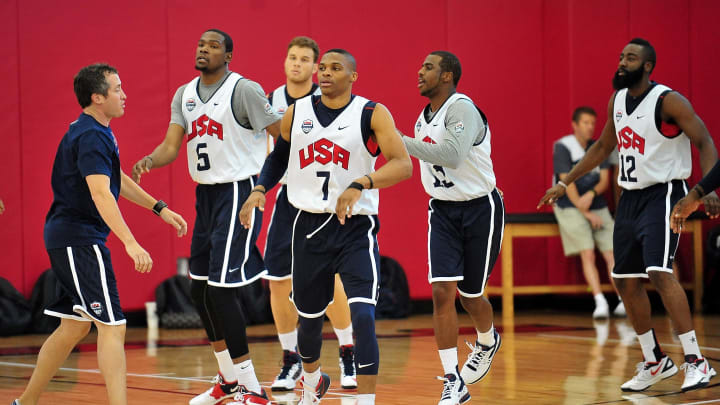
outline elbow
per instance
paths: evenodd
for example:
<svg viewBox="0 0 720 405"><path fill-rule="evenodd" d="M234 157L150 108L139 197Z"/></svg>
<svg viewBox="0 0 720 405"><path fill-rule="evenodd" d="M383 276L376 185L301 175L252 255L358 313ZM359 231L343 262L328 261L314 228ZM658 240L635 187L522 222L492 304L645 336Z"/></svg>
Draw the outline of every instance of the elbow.
<svg viewBox="0 0 720 405"><path fill-rule="evenodd" d="M402 180L406 180L412 177L413 168L412 161L408 158L404 160L402 168Z"/></svg>

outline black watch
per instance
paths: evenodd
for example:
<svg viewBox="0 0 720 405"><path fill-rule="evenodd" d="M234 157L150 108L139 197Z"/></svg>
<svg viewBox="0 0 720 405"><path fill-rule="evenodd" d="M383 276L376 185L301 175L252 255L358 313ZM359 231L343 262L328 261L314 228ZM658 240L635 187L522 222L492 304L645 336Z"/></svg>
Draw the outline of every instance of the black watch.
<svg viewBox="0 0 720 405"><path fill-rule="evenodd" d="M162 210L163 209L168 207L168 204L161 200L158 200L153 207L152 210L155 214L159 216Z"/></svg>

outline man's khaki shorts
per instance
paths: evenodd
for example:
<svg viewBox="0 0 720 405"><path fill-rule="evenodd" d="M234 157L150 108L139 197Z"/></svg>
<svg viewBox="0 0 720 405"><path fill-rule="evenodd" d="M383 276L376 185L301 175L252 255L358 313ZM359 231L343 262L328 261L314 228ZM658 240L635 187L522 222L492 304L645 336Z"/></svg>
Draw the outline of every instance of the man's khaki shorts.
<svg viewBox="0 0 720 405"><path fill-rule="evenodd" d="M590 211L602 218L603 224L600 229L593 230L590 223L577 208L573 207L566 208L562 208L555 206L554 211L559 227L564 253L567 256L577 255L584 250L591 250L596 247L602 252L613 251L613 234L614 222L607 207Z"/></svg>

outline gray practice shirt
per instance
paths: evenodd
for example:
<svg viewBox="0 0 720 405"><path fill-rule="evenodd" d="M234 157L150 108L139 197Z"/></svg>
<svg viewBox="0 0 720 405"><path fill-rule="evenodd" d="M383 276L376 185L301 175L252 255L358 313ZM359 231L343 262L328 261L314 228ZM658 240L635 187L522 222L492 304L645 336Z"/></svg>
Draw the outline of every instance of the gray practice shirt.
<svg viewBox="0 0 720 405"><path fill-rule="evenodd" d="M448 136L445 141L437 144L426 143L419 139L406 136L402 137L409 154L429 163L455 169L465 160L473 145L480 143L485 135L485 125L479 112L471 101L464 99L459 99L448 107L445 119L445 126ZM462 122L465 129L458 136L454 129L457 122ZM435 113L427 111L425 119L431 120Z"/></svg>
<svg viewBox="0 0 720 405"><path fill-rule="evenodd" d="M247 79L240 79L237 83L234 89L232 100L232 108L233 114L238 123L244 127L258 131L263 129L282 118L272 108L266 109L268 101L262 88L258 83ZM187 130L187 124L182 113L182 96L187 84L180 87L176 92L171 103L171 123L179 125ZM202 101L206 102L224 82L227 77L232 72L228 71L224 77L214 84L206 85L199 81L198 93Z"/></svg>

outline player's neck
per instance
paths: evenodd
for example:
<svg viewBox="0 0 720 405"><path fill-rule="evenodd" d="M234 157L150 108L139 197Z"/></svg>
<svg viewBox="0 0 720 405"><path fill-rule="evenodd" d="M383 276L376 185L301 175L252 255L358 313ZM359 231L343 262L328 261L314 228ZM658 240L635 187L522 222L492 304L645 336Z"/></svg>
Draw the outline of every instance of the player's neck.
<svg viewBox="0 0 720 405"><path fill-rule="evenodd" d="M225 67L215 70L217 71L211 72L201 71L200 79L203 85L211 85L216 83L225 76L228 71L227 65L223 66Z"/></svg>
<svg viewBox="0 0 720 405"><path fill-rule="evenodd" d="M91 105L83 109L84 113L94 118L97 122L106 127L109 127L109 122L110 124L111 117L106 116L100 109L93 105Z"/></svg>
<svg viewBox="0 0 720 405"><path fill-rule="evenodd" d="M641 95L650 87L651 83L649 79L650 78L645 78L635 85L629 88L628 89L628 94L633 97L637 97Z"/></svg>
<svg viewBox="0 0 720 405"><path fill-rule="evenodd" d="M350 102L351 98L351 90L350 90L338 95L331 95L321 94L321 101L327 108L334 109L339 109L346 106Z"/></svg>
<svg viewBox="0 0 720 405"><path fill-rule="evenodd" d="M587 146L588 141L583 137L580 135L576 133L574 133L574 135L579 144L585 149Z"/></svg>
<svg viewBox="0 0 720 405"><path fill-rule="evenodd" d="M446 100L457 91L453 88L447 88L443 89L441 88L434 94L429 97L430 103L430 107L432 112L437 112L440 107L444 104Z"/></svg>
<svg viewBox="0 0 720 405"><path fill-rule="evenodd" d="M301 98L302 97L309 93L312 88L313 83L311 78L306 81L299 83L293 82L287 79L286 86L286 90L289 96L295 99Z"/></svg>

